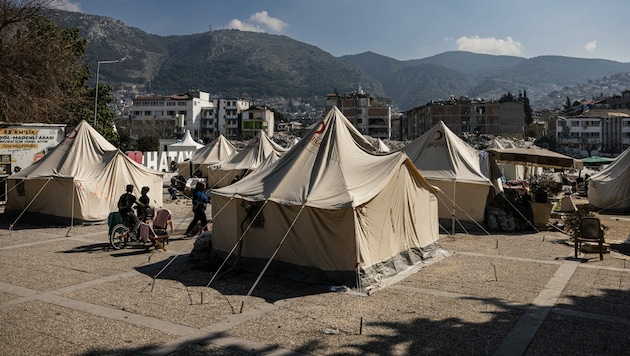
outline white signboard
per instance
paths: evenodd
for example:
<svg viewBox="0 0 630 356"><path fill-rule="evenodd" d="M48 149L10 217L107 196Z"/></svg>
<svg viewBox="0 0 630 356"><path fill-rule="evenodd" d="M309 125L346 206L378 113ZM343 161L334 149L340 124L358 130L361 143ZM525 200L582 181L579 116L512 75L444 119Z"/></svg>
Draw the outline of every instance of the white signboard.
<svg viewBox="0 0 630 356"><path fill-rule="evenodd" d="M0 126L0 155L7 158L10 154L10 159L11 167L5 164L0 167L0 174L9 174L13 172L9 171L17 166L24 168L39 160L47 154L49 149L56 147L65 137L65 125L21 124L12 124L4 127Z"/></svg>

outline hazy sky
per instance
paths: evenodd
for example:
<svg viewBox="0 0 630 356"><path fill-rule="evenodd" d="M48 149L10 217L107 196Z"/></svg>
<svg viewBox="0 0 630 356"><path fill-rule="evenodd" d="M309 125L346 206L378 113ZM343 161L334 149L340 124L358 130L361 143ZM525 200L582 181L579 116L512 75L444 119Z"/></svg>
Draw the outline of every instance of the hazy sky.
<svg viewBox="0 0 630 356"><path fill-rule="evenodd" d="M370 51L400 60L424 58L448 51L460 50L479 53L509 55L531 58L542 55L557 55L582 58L598 58L630 63L630 40L627 29L630 1L622 0L583 1L579 0L365 0L127 0L55 0L61 9L109 17L123 21L127 25L158 35L182 35L229 28L285 35L293 39L313 45L335 56L354 54Z"/></svg>

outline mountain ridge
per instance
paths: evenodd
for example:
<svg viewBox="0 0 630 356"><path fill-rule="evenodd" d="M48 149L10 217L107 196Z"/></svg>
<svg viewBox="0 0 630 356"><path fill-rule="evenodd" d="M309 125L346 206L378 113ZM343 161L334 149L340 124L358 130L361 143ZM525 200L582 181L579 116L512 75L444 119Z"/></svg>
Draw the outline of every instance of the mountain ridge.
<svg viewBox="0 0 630 356"><path fill-rule="evenodd" d="M424 58L402 61L372 52L336 57L315 46L294 40L287 36L231 30L218 30L189 35L162 36L149 34L140 29L126 26L122 21L103 16L57 11L51 20L61 27L78 27L82 36L88 39L85 61L91 64L104 60L127 58L123 63L101 66L100 71L101 81L140 91L164 95L194 90L201 90L224 96L260 98L278 96L288 98L305 98L322 104L326 94L333 92L345 93L362 89L377 97L389 97L398 108L405 110L434 101L463 96L496 99L508 92L526 91L533 105L538 102L553 106L561 106L565 100L560 93L563 88L630 71L630 64L602 59L587 59L559 56L541 56L530 58L490 55L459 51L450 51Z"/></svg>

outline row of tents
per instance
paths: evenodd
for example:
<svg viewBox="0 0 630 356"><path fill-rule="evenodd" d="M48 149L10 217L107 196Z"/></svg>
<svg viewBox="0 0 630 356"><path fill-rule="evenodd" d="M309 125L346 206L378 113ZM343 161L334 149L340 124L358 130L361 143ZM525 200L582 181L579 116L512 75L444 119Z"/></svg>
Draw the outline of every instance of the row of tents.
<svg viewBox="0 0 630 356"><path fill-rule="evenodd" d="M440 219L483 222L486 202L501 191L500 172L494 158L502 156L473 149L441 123L400 150L390 152L374 147L334 106L324 119L290 149L285 149L276 144L262 132L243 149L238 151L224 136L196 151L189 161L181 162L178 169L191 175L198 170L208 179L212 201L213 247L226 258L239 246L238 257L258 267L273 259L276 266L289 265L294 278L331 281L353 286L358 278L362 287L381 286L433 258L445 255L438 245ZM162 173L151 170L131 160L101 136L86 122L82 122L57 148L39 162L9 177L6 212L32 212L84 221L105 220L126 185L147 186L158 193L162 188ZM613 189L627 197L630 188L627 151L608 168L614 168L601 181L591 176L592 191L605 201L606 191ZM549 157L535 161L538 152L532 150L502 157L503 163L570 164ZM162 206L162 194L153 194L155 206Z"/></svg>

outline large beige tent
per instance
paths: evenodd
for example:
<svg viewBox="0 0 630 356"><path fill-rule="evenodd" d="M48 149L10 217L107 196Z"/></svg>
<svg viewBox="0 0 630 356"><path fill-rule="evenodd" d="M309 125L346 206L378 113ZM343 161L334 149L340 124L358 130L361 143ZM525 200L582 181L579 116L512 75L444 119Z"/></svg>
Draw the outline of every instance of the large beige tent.
<svg viewBox="0 0 630 356"><path fill-rule="evenodd" d="M236 183L211 192L213 219L213 247L223 256L236 246L239 239L243 235L241 258L265 264L280 246L273 261L282 274L305 280L356 286L359 272L362 288L383 286L426 263L429 257L443 256L438 244L437 200L430 185L403 152L380 155L369 153L362 146L368 143L335 106L322 121L281 159L258 170ZM253 221L252 228L246 228Z"/></svg>
<svg viewBox="0 0 630 356"><path fill-rule="evenodd" d="M588 181L588 190L587 192L589 203L598 209L614 212L630 212L630 147L614 160L614 162L598 173L590 177Z"/></svg>
<svg viewBox="0 0 630 356"><path fill-rule="evenodd" d="M36 163L10 176L7 181L8 193L6 211L10 216L24 212L41 214L65 220L76 220L84 222L98 222L106 220L111 211L117 211L117 202L120 195L124 193L126 184L133 184L137 189L136 196L143 185L150 188L149 197L153 200L152 205L162 206L162 173L147 168L133 161L111 144L85 121L82 121L53 151Z"/></svg>
<svg viewBox="0 0 630 356"><path fill-rule="evenodd" d="M209 166L219 165L230 159L236 152L235 146L221 134L213 142L195 151L190 159L178 164L178 172L185 178L190 178L198 168L202 177L208 177L209 173Z"/></svg>
<svg viewBox="0 0 630 356"><path fill-rule="evenodd" d="M248 145L225 162L215 166L209 166L208 183L208 187L223 187L231 184L236 176L239 179L247 175L260 166L266 160L274 161L278 159L287 152L287 150L271 140L263 130L259 130L257 136L250 140Z"/></svg>
<svg viewBox="0 0 630 356"><path fill-rule="evenodd" d="M410 158L426 179L432 184L440 188L441 192L438 196L440 201L439 208L439 218L473 222L483 222L487 199L502 189L498 183L499 173L494 177L491 173L496 170L496 164L481 152L474 149L455 134L441 121L426 132L407 145L402 149Z"/></svg>

